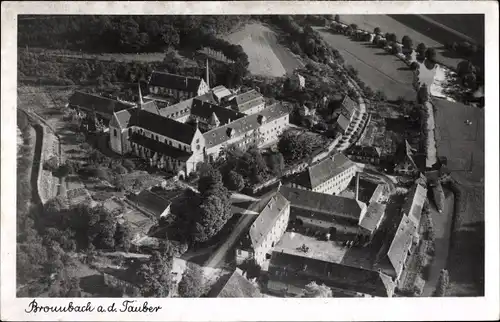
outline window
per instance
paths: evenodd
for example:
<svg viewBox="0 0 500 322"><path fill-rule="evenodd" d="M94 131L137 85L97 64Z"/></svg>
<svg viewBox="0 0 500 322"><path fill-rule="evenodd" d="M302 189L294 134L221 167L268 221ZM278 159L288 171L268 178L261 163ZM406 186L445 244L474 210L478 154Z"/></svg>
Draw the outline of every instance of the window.
<svg viewBox="0 0 500 322"><path fill-rule="evenodd" d="M133 135L132 134L132 129L130 128L129 127L128 132L129 136Z"/></svg>
<svg viewBox="0 0 500 322"><path fill-rule="evenodd" d="M117 134L117 130L116 129L112 130L114 131L114 135L116 138Z"/></svg>

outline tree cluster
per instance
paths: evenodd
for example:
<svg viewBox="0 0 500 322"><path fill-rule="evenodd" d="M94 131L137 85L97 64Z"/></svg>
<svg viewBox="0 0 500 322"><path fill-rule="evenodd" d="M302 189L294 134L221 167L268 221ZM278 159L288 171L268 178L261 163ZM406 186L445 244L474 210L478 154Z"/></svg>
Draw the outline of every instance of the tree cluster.
<svg viewBox="0 0 500 322"><path fill-rule="evenodd" d="M263 183L272 176L280 177L284 169L284 159L280 152L268 152L262 153L257 147L250 147L247 151L242 151L235 147L227 149L225 160L222 161L219 167L223 175L223 181L225 186L230 190L239 191L247 184L251 185Z"/></svg>
<svg viewBox="0 0 500 322"><path fill-rule="evenodd" d="M449 51L458 53L458 54L466 57L470 57L473 56L478 53L479 49L477 45L465 41L463 42L452 42L445 45L445 46Z"/></svg>
<svg viewBox="0 0 500 322"><path fill-rule="evenodd" d="M219 233L232 215L231 208L231 202L230 198L231 194L224 186L222 180L222 176L220 172L212 167L208 165L203 169L198 182L199 195L194 193L191 197L185 199L185 204L182 210L185 214L186 218L190 218L186 224L189 226L192 242L206 242Z"/></svg>
<svg viewBox="0 0 500 322"><path fill-rule="evenodd" d="M131 276L135 276L136 280L134 284L140 286L139 291L141 297L152 297L161 298L168 297L172 289L173 283L171 272L172 271L173 257L168 253L162 254L156 251L152 255L147 262L141 262L137 261L128 267Z"/></svg>
<svg viewBox="0 0 500 322"><path fill-rule="evenodd" d="M298 161L300 161L310 156L314 150L314 149L318 147L318 144L312 136L304 135L297 135L291 131L285 131L281 136L278 143L278 149L283 156L286 163L288 164L292 164Z"/></svg>
<svg viewBox="0 0 500 322"><path fill-rule="evenodd" d="M440 272L440 277L439 275L438 283L434 292L433 296L438 297L442 297L446 296L447 289L449 284L449 274L447 270L443 269Z"/></svg>
<svg viewBox="0 0 500 322"><path fill-rule="evenodd" d="M178 285L178 293L180 297L195 298L201 297L205 292L203 270L199 266L195 265L189 265L183 275Z"/></svg>
<svg viewBox="0 0 500 322"><path fill-rule="evenodd" d="M295 54L306 56L314 61L325 63L328 63L330 59L331 59L343 64L343 59L339 51L330 47L323 39L317 31L316 31L308 24L303 29L297 21L302 21L300 16L280 15L273 16L267 16L263 17L264 21L268 22L278 27L286 33L287 40ZM303 22L307 23L307 21L302 20Z"/></svg>

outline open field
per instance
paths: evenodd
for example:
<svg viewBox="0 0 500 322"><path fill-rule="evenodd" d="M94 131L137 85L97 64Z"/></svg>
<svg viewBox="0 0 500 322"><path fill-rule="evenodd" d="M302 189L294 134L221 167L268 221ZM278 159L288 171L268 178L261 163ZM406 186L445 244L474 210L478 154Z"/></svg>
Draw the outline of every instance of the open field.
<svg viewBox="0 0 500 322"><path fill-rule="evenodd" d="M278 43L278 35L268 27L259 23L251 23L246 25L240 30L226 36L227 40L232 43L241 45L249 58L249 71L253 74L274 77L278 77L292 73L294 69L302 66L299 60L289 50Z"/></svg>
<svg viewBox="0 0 500 322"><path fill-rule="evenodd" d="M369 43L354 41L344 35L331 33L328 29L322 27L317 29L327 42L334 48L340 51L345 61L346 65L351 65L358 70L358 74L361 80L374 90L382 90L386 95L389 100L394 100L401 96L409 100L414 100L416 95L412 85L413 81L413 73L408 68L406 64L396 57L379 48L375 48Z"/></svg>
<svg viewBox="0 0 500 322"><path fill-rule="evenodd" d="M447 37L444 39L436 40L432 38L433 34L431 30L427 30L432 24L428 24L425 29L421 28L415 29L402 22L400 14L396 21L394 14L393 16L383 15L343 15L340 17L342 22L349 24L354 23L358 25L358 28L365 30L372 31L377 27L381 28L382 33L396 33L399 41L405 34L412 39L415 46L420 43L424 43L428 47L432 47L436 49L437 55L437 59L445 65L455 67L463 59L450 56L443 47L446 43L454 40Z"/></svg>
<svg viewBox="0 0 500 322"><path fill-rule="evenodd" d="M447 295L454 296L477 296L484 295L484 227L485 223L484 210L484 110L445 101L436 101L436 132L438 155L448 156L448 163L453 177L460 185L463 190L460 203L456 205L457 211L455 216L448 265L448 269L450 273L450 287ZM464 124L464 119L472 120L472 125L468 126Z"/></svg>
<svg viewBox="0 0 500 322"><path fill-rule="evenodd" d="M476 43L484 46L484 36L485 32L484 23L485 22L484 15L480 14L427 14L425 15L414 15L414 17L410 17L409 15L392 15L392 17L403 23L414 21L419 25L412 24L409 26L418 30L415 26L418 26L426 31L431 28L428 33L428 36L438 41L444 41L452 36L453 38L457 37L457 40L453 39L451 41L468 41L472 43Z"/></svg>
<svg viewBox="0 0 500 322"><path fill-rule="evenodd" d="M484 177L484 110L457 103L453 103L443 100L435 100L436 136L438 154L448 158L448 166L451 171L471 171L475 178L479 180ZM473 121L471 125L467 125L463 122L467 120Z"/></svg>

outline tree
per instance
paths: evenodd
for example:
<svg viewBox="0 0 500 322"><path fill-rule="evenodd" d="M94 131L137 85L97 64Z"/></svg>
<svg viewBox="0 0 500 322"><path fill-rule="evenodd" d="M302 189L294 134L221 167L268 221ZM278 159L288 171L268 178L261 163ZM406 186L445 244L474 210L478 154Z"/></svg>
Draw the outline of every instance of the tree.
<svg viewBox="0 0 500 322"><path fill-rule="evenodd" d="M325 298L332 297L333 295L332 291L330 288L323 284L319 285L315 282L314 281L306 285L305 289L305 293L304 297L313 298Z"/></svg>
<svg viewBox="0 0 500 322"><path fill-rule="evenodd" d="M440 272L440 274L436 288L433 295L435 297L442 297L446 296L447 289L449 284L449 274L447 270L443 269Z"/></svg>
<svg viewBox="0 0 500 322"><path fill-rule="evenodd" d="M225 186L230 190L239 192L240 191L244 188L245 184L245 183L244 179L242 175L231 169L225 177Z"/></svg>
<svg viewBox="0 0 500 322"><path fill-rule="evenodd" d="M121 250L127 252L129 251L131 245L132 235L131 228L129 224L127 223L121 224L123 223L118 223L116 227L116 228L114 236L115 242L115 247L117 250Z"/></svg>
<svg viewBox="0 0 500 322"><path fill-rule="evenodd" d="M429 92L426 84L422 84L419 89L418 92L417 99L420 104L426 103L429 99Z"/></svg>
<svg viewBox="0 0 500 322"><path fill-rule="evenodd" d="M375 27L374 30L374 34L376 35L380 35L381 33L381 29L379 27Z"/></svg>
<svg viewBox="0 0 500 322"><path fill-rule="evenodd" d="M51 156L50 158L45 161L44 166L45 169L51 171L56 171L59 165L59 162L57 157L55 156Z"/></svg>
<svg viewBox="0 0 500 322"><path fill-rule="evenodd" d="M457 65L457 73L458 77L464 77L464 76L472 73L476 73L476 70L474 66L470 61L466 60L462 61Z"/></svg>
<svg viewBox="0 0 500 322"><path fill-rule="evenodd" d="M337 15L336 14L334 18L335 22L340 23L340 18L338 14Z"/></svg>
<svg viewBox="0 0 500 322"><path fill-rule="evenodd" d="M198 242L203 242L207 241L216 235L223 227L232 215L231 208L231 203L228 192L225 193L213 194L204 197L198 209L194 227L194 240Z"/></svg>
<svg viewBox="0 0 500 322"><path fill-rule="evenodd" d="M405 35L402 39L402 44L405 51L411 52L413 49L413 43L412 39L408 36Z"/></svg>
<svg viewBox="0 0 500 322"><path fill-rule="evenodd" d="M204 284L204 278L202 269L196 265L189 265L183 275L181 280L178 285L178 293L180 297L196 298L201 297L205 291Z"/></svg>
<svg viewBox="0 0 500 322"><path fill-rule="evenodd" d="M437 62L436 61L436 52L434 48L428 48L425 53L425 58L433 63Z"/></svg>
<svg viewBox="0 0 500 322"><path fill-rule="evenodd" d="M416 50L417 54L417 59L422 60L425 58L425 55L427 48L424 43L419 43L417 46Z"/></svg>
<svg viewBox="0 0 500 322"><path fill-rule="evenodd" d="M351 30L356 31L358 29L358 25L353 23L353 24L348 25L353 29Z"/></svg>
<svg viewBox="0 0 500 322"><path fill-rule="evenodd" d="M388 33L387 32L386 37L387 42L392 43L397 42L397 38L396 34L392 33Z"/></svg>
<svg viewBox="0 0 500 322"><path fill-rule="evenodd" d="M222 180L222 176L219 170L210 167L201 173L198 183L198 189L201 194L203 194L207 191L215 189L217 189L223 186Z"/></svg>
<svg viewBox="0 0 500 322"><path fill-rule="evenodd" d="M414 71L418 70L420 66L419 63L418 63L414 61L414 63L413 61L410 65L410 69Z"/></svg>
<svg viewBox="0 0 500 322"><path fill-rule="evenodd" d="M135 267L131 266L130 269L137 278L141 286L140 290L142 297L155 297L160 298L167 297L170 293L172 285L173 284L171 275L172 265L172 257L161 255L159 252L155 251L152 255L148 262L141 265L137 271Z"/></svg>
<svg viewBox="0 0 500 322"><path fill-rule="evenodd" d="M285 167L284 159L283 155L279 152L272 152L268 157L268 165L273 174L278 177L282 177L283 171Z"/></svg>

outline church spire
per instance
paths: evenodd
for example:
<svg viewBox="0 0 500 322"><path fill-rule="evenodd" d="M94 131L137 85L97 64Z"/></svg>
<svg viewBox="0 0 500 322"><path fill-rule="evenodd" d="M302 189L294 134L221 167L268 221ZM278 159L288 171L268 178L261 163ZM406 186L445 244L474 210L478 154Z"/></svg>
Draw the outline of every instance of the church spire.
<svg viewBox="0 0 500 322"><path fill-rule="evenodd" d="M138 103L140 108L142 108L143 103L144 104L143 100L142 95L140 84L140 82L138 82Z"/></svg>
<svg viewBox="0 0 500 322"><path fill-rule="evenodd" d="M210 79L209 72L209 66L208 57L206 60L206 82L208 86L209 90L210 88L210 82L209 77Z"/></svg>

